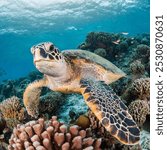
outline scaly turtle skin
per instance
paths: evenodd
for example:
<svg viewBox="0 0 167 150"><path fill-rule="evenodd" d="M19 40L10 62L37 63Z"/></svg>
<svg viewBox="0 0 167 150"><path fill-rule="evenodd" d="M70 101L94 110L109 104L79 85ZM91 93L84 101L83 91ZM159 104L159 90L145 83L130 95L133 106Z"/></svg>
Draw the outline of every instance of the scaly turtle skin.
<svg viewBox="0 0 167 150"><path fill-rule="evenodd" d="M139 142L139 138L140 132L136 124L129 113L127 108L120 98L116 95L108 84L112 83L125 75L126 74L110 62L103 58L93 53L87 51L79 50L66 50L61 52L50 42L45 42L32 47L31 51L34 57L34 63L36 67L40 72L44 74L44 78L40 80L30 84L26 89L23 96L25 106L30 116L37 117L38 115L39 98L42 87L47 87L52 90L67 93L73 92L82 94L84 98L86 103L102 124L111 135L118 139L121 143L129 145L133 145Z"/></svg>

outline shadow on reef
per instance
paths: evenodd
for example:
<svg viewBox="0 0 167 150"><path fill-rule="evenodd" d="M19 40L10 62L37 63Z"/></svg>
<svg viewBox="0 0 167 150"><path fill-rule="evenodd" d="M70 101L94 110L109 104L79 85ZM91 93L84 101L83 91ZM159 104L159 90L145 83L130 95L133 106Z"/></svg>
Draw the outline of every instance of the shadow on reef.
<svg viewBox="0 0 167 150"><path fill-rule="evenodd" d="M110 85L113 89L122 99L128 107L129 112L141 130L141 140L139 144L132 146L123 145L110 135L94 115L87 107L84 102L82 96L76 94L66 95L56 92L52 92L46 88L43 89L39 107L40 117L36 122L34 118L30 117L25 110L22 103L23 93L28 84L43 77L41 73L34 71L32 72L26 77L21 78L17 80L5 80L0 86L0 149L9 149L13 150L20 149L37 149L39 148L45 150L46 148L50 150L55 149L60 149L64 150L73 149L80 150L82 149L89 150L93 149L98 150L102 149L107 150L149 150L149 144L150 98L150 81L149 77L150 73L150 60L149 54L150 50L149 45L150 41L149 34L136 35L135 37L130 37L120 34L116 34L100 32L92 32L87 35L85 42L78 46L78 48L96 53L112 62L126 73L127 76L115 82Z"/></svg>

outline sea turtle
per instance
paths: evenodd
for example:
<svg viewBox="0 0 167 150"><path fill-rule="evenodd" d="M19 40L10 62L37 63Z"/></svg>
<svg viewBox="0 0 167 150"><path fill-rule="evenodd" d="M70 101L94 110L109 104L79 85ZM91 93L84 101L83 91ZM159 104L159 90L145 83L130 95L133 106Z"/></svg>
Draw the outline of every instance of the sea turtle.
<svg viewBox="0 0 167 150"><path fill-rule="evenodd" d="M38 110L40 93L42 87L47 87L52 90L61 92L65 93L69 93L73 92L82 94L86 103L91 110L99 120L101 123L111 134L113 136L121 142L121 143L129 145L133 145L139 142L140 137L140 132L136 124L129 113L127 107L115 93L109 85L111 83L126 75L125 73L118 68L113 64L105 59L93 53L87 51L81 50L65 50L60 52L53 43L49 42L44 42L32 47L31 52L33 55L34 64L39 71L44 74L44 78L38 81L36 81L28 85L24 93L23 98L24 104L29 115L34 116L32 117L38 116Z"/></svg>

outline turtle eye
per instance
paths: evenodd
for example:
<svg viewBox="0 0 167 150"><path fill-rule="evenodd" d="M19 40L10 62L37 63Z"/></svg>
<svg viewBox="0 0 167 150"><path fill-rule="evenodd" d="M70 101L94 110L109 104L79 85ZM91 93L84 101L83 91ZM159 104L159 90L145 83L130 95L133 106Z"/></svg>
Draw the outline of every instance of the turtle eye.
<svg viewBox="0 0 167 150"><path fill-rule="evenodd" d="M54 45L51 45L50 47L50 51L53 51L54 49Z"/></svg>

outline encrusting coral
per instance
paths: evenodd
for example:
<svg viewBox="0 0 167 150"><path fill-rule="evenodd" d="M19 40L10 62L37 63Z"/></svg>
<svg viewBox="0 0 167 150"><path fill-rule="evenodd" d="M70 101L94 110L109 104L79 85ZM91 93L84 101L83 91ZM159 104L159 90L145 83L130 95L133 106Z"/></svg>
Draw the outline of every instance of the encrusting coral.
<svg viewBox="0 0 167 150"><path fill-rule="evenodd" d="M2 114L2 116L6 122L7 127L11 128L15 127L18 123L21 123L24 119L24 109L25 111L24 106L23 108L18 97L13 96L13 97L7 99L0 103L0 111Z"/></svg>
<svg viewBox="0 0 167 150"><path fill-rule="evenodd" d="M86 130L80 129L80 127L76 125L70 126L69 128L65 125L62 123L58 122L57 117L54 116L50 121L45 121L41 118L36 121L31 121L23 125L17 125L17 128L14 129L11 137L9 141L9 144L8 149L11 150L16 150L20 149L33 150L37 149L38 150L52 150L56 149L67 150L91 150L95 149L96 150L100 150L101 140L102 139L96 139L92 137L90 129L88 127Z"/></svg>
<svg viewBox="0 0 167 150"><path fill-rule="evenodd" d="M139 127L142 127L144 123L146 120L146 116L149 115L149 110L150 112L149 106L147 102L147 101L140 100L136 100L132 102L131 103L128 107L129 112L133 118L135 122L136 122Z"/></svg>

